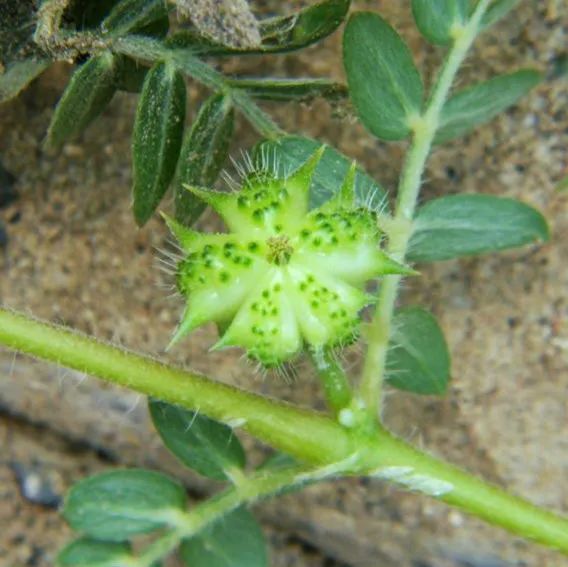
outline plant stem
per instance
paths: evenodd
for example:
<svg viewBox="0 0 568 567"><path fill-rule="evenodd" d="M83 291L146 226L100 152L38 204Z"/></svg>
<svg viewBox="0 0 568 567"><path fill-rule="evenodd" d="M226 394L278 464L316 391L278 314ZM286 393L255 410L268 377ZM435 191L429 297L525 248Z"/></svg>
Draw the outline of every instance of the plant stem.
<svg viewBox="0 0 568 567"><path fill-rule="evenodd" d="M568 518L538 507L493 485L489 484L462 470L414 448L380 428L375 440L370 441L366 453L369 457L368 466L375 459L381 463L374 474L367 469L370 474L396 482L402 486L429 495L520 536L546 545L568 555Z"/></svg>
<svg viewBox="0 0 568 567"><path fill-rule="evenodd" d="M327 463L340 460L352 451L347 433L337 429L336 424L316 412L291 406L283 402L267 398L210 380L196 373L165 365L157 360L108 345L74 331L46 323L0 308L0 343L12 348L55 363L84 372L164 401L198 410L206 415L226 423L244 421L243 428L272 446L278 447L285 452L312 463Z"/></svg>
<svg viewBox="0 0 568 567"><path fill-rule="evenodd" d="M128 567L152 567L157 561L170 555L180 544L184 534L179 530L173 530L168 532L152 543L137 557L131 558L128 563Z"/></svg>
<svg viewBox="0 0 568 567"><path fill-rule="evenodd" d="M194 536L226 515L243 505L251 505L291 487L305 484L311 480L315 480L329 476L327 468L311 470L304 467L289 467L282 470L265 470L245 478L239 486L234 486L196 506L179 517L178 524L176 528L151 544L132 564L137 567L151 567L156 562L173 552L183 539Z"/></svg>
<svg viewBox="0 0 568 567"><path fill-rule="evenodd" d="M320 379L328 405L336 416L343 409L349 406L352 400L352 391L347 377L341 365L329 350L324 348L317 351L311 351L311 358Z"/></svg>
<svg viewBox="0 0 568 567"><path fill-rule="evenodd" d="M389 234L388 253L396 260L402 262L406 256L408 245L413 229L413 219L421 185L421 180L439 122L442 109L447 98L456 75L480 29L480 22L491 0L479 0L474 12L466 26L462 28L447 56L436 81L424 112L413 124L413 138L404 163L397 194L397 202L392 223L393 229ZM401 276L393 275L384 278L378 297L377 307L368 329L367 338L368 347L361 378L360 395L366 406L370 415L377 418L380 408L392 322Z"/></svg>
<svg viewBox="0 0 568 567"><path fill-rule="evenodd" d="M68 330L0 308L0 343L27 354L93 375L142 393L201 412L209 417L227 422L237 419L246 419L244 428L270 445L312 465L328 465L331 473L335 471L388 477L404 486L425 491L431 495L523 537L532 539L568 554L568 520L529 503L412 447L381 428L369 435L362 436L358 430L345 428L335 421L313 412L217 383L197 374L166 366L158 361L129 352ZM441 493L434 489L439 482L451 485L451 491ZM349 467L336 467L345 462L352 463Z"/></svg>

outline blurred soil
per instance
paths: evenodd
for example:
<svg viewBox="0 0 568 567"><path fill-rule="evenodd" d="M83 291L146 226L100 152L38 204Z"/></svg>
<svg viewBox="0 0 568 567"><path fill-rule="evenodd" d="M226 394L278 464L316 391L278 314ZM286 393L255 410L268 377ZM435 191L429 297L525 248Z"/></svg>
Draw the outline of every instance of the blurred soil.
<svg viewBox="0 0 568 567"><path fill-rule="evenodd" d="M453 354L453 383L445 399L423 398L390 391L384 413L393 430L423 447L543 505L568 513L568 293L568 194L554 189L567 172L568 86L556 71L567 47L566 1L526 2L481 39L459 80L460 86L526 65L543 70L547 80L511 111L465 138L437 149L429 163L422 199L461 192L477 192L518 198L541 209L551 224L551 243L506 253L421 267L422 276L407 284L403 302L424 304L439 317ZM0 157L5 168L15 175L18 199L0 212L10 242L0 253L0 303L204 372L227 382L321 408L316 381L306 366L298 368L298 378L289 383L275 376L260 377L235 353L207 353L215 335L212 328L201 328L169 354L163 352L182 308L177 298L169 299L162 288L172 282L157 266L157 249L168 248L167 231L157 218L138 231L130 214L130 135L136 96L119 94L102 117L77 140L58 153L45 152L41 144L56 102L69 74L69 68L58 64L37 80L19 99L0 108ZM142 397L65 370L0 351L0 567L47 566L70 533L56 509L66 488L84 476L116 465L148 466L181 475L196 499L216 487L184 471L168 456L150 426ZM318 486L258 507L268 531L274 566L339 567L568 567L568 560L420 496L404 493L378 483L354 479ZM384 144L373 139L352 119L321 102L308 106L268 106L268 110L285 129L323 139L355 159L392 191L403 158L404 144ZM224 71L260 74L329 76L342 80L340 33L301 54L223 63ZM428 79L441 55L418 37L410 18L407 2L357 2L356 8L382 11L408 40ZM234 155L255 143L254 132L241 120ZM267 451L245 438L255 462ZM190 88L192 115L204 91ZM348 360L355 370L360 359L355 351ZM217 221L207 214L200 222L207 226Z"/></svg>

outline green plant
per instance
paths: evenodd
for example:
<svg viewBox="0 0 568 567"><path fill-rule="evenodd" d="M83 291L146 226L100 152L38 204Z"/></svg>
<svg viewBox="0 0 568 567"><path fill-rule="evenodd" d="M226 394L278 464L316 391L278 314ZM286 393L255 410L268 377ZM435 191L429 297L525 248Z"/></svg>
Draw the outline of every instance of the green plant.
<svg viewBox="0 0 568 567"><path fill-rule="evenodd" d="M451 85L475 38L507 12L515 1L413 0L412 11L424 38L447 49L446 57L427 96L407 45L388 23L377 14L362 12L351 14L344 32L344 60L350 97L363 125L380 140L410 140L392 211L382 188L341 154L317 141L281 133L233 79L224 78L195 56L199 53L222 55L236 51L190 32L161 40L127 34L136 27L122 23L116 36L78 31L66 34L48 18L40 19L36 33L43 48L83 49L92 56L75 74L55 114L48 139L60 143L89 122L109 99L109 86L116 87L115 63L125 56L153 62L143 81L134 132L134 214L141 224L152 215L173 178L177 220L166 219L181 246L181 256L174 266L179 290L190 302L175 339L207 320L216 321L223 336L220 346L240 345L263 364L277 365L307 349L320 378L331 411L324 415L230 387L58 327L0 309L0 342L13 348L148 394L151 417L166 446L187 466L204 475L226 483L225 491L188 510L183 487L164 475L144 470L114 471L79 482L68 495L64 509L66 520L84 536L61 551L60 565L111 566L150 566L177 549L186 565L267 565L261 532L246 508L264 498L326 479L358 474L386 480L452 504L510 531L568 553L568 522L417 450L388 432L380 420L384 384L421 394L443 394L448 386L450 361L443 334L434 317L418 306L395 309L401 277L412 273L403 262L427 262L495 251L549 239L546 222L540 213L519 201L474 194L442 197L417 207L424 165L433 146L461 136L515 102L541 79L537 72L525 69L451 93ZM211 185L227 152L228 125L233 106L242 111L266 139L256 147L239 193L221 195L196 185ZM183 71L215 90L182 143L184 105ZM334 350L354 339L360 322L367 353L358 383L345 373ZM234 432L241 427L281 452L253 472L246 468L246 455ZM206 236L187 227L206 202L222 215L231 233ZM264 81L246 82L252 94L266 91L290 98L297 86ZM381 277L368 321L359 312L370 300L363 290L366 280ZM142 24L130 0L123 0L110 13ZM137 536L150 533L155 538L136 554L128 543ZM45 2L51 16L67 8L67 2ZM344 309L347 321L338 325L332 315ZM299 254L309 257L295 280ZM311 10L330 10L341 3L326 2ZM268 300L276 285L282 285L280 299ZM278 341L265 339L273 330ZM260 29L274 30L274 21Z"/></svg>

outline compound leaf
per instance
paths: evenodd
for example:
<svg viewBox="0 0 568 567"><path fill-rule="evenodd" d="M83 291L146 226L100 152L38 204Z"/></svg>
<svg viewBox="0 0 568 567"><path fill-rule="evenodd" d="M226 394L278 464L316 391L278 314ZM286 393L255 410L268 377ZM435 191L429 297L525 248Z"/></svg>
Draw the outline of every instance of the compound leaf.
<svg viewBox="0 0 568 567"><path fill-rule="evenodd" d="M409 307L398 310L395 315L393 323L393 333L387 359L388 383L394 387L403 390L419 394L432 395L440 395L446 392L450 377L450 357L443 333L436 320L430 313L419 307Z"/></svg>
<svg viewBox="0 0 568 567"><path fill-rule="evenodd" d="M204 207L204 203L184 188L184 184L209 187L215 182L222 167L227 158L230 144L234 129L234 111L230 98L224 95L217 94L210 97L202 106L191 128L186 134L182 146L173 183L176 220L185 225L190 225L196 220Z"/></svg>
<svg viewBox="0 0 568 567"><path fill-rule="evenodd" d="M422 80L414 64L410 50L398 33L378 14L366 12L359 12L350 17L346 26L343 41L343 54L350 95L357 112L364 126L373 134L379 138L387 140L399 140L409 136L411 120L420 114L422 108L423 90Z"/></svg>
<svg viewBox="0 0 568 567"><path fill-rule="evenodd" d="M239 508L221 519L213 525L201 532L196 536L183 542L180 549L180 555L184 563L189 567L268 567L268 560L265 539L260 527L250 512L244 508Z"/></svg>
<svg viewBox="0 0 568 567"><path fill-rule="evenodd" d="M468 19L470 7L470 0L412 0L412 12L418 28L424 37L434 44L445 45L451 44L453 40L452 31L453 27L465 24Z"/></svg>
<svg viewBox="0 0 568 567"><path fill-rule="evenodd" d="M534 70L525 69L506 75L502 75L481 83L469 87L450 98L443 107L439 127L435 137L435 143L441 143L462 136L481 124L490 120L495 116L514 104L531 89L542 81L542 75Z"/></svg>
<svg viewBox="0 0 568 567"><path fill-rule="evenodd" d="M273 141L264 141L253 150L255 163L264 160L274 165L277 175L285 176L299 167L309 159L322 144L316 140L298 136L286 136ZM331 147L327 147L313 175L310 191L310 208L316 208L332 197L339 191L353 161ZM386 201L386 193L384 189L362 170L358 168L355 180L355 191L360 203L375 208L382 208Z"/></svg>
<svg viewBox="0 0 568 567"><path fill-rule="evenodd" d="M140 226L144 225L154 212L167 189L174 174L181 146L185 116L186 90L182 74L170 62L157 62L146 75L137 109L132 140L133 174L133 207L135 219Z"/></svg>
<svg viewBox="0 0 568 567"><path fill-rule="evenodd" d="M242 446L233 431L230 427L195 412L191 411L156 400L150 400L149 406L152 419L155 426L166 446L182 463L203 475L218 480L224 480L231 479L231 470L239 470L244 467L246 458Z"/></svg>
<svg viewBox="0 0 568 567"><path fill-rule="evenodd" d="M82 538L69 543L59 554L56 561L57 567L126 567L131 564L133 558L131 552L130 546L126 543L106 542L88 539L89 538Z"/></svg>
<svg viewBox="0 0 568 567"><path fill-rule="evenodd" d="M418 210L415 220L415 229L409 245L408 259L412 261L435 261L479 254L517 247L532 243L549 240L549 231L545 218L535 209L517 200L477 194L466 194L445 197L433 200L427 203Z"/></svg>
<svg viewBox="0 0 568 567"><path fill-rule="evenodd" d="M116 470L96 475L81 481L72 487L65 500L63 512L65 518L72 528L85 534L91 538L108 541L124 541L134 535L150 532L176 523L176 516L186 507L186 494L181 485L162 474L147 470L134 469L130 470Z"/></svg>
<svg viewBox="0 0 568 567"><path fill-rule="evenodd" d="M117 57L108 51L91 58L74 72L69 83L57 105L47 135L47 142L49 146L57 148L81 132L96 117L101 113L113 97L116 89L117 67Z"/></svg>

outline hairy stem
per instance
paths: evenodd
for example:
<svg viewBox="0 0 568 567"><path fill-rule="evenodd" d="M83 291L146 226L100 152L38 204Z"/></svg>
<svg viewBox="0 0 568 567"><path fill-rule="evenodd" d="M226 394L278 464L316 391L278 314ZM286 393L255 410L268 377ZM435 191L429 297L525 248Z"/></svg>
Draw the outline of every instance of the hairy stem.
<svg viewBox="0 0 568 567"><path fill-rule="evenodd" d="M538 507L524 500L482 480L462 470L414 448L392 435L381 427L374 440L369 441L362 457L363 462L368 458L367 463L362 465L370 476L394 482L403 487L429 495L518 535L546 545L568 555L568 518ZM376 469L371 463L375 460L380 464Z"/></svg>
<svg viewBox="0 0 568 567"><path fill-rule="evenodd" d="M196 409L208 416L226 423L243 422L243 428L269 444L309 462L327 463L340 460L351 451L349 436L343 431L338 438L335 424L316 412L291 406L283 402L253 394L206 378L196 373L168 366L154 359L111 346L76 332L32 319L0 308L0 343L15 349L64 366L84 372L164 401ZM306 431L312 432L307 439Z"/></svg>
<svg viewBox="0 0 568 567"><path fill-rule="evenodd" d="M456 75L480 29L480 22L491 0L480 0L467 25L462 28L456 37L437 78L424 112L413 124L413 138L405 160L398 188L397 201L388 244L388 253L396 260L403 261L406 255L413 228L412 223L421 185L421 181L427 159L430 152L442 110ZM391 328L401 277L396 274L384 278L379 294L377 307L367 333L368 346L361 378L360 394L370 414L375 418L379 412L386 367L386 359L391 333Z"/></svg>
<svg viewBox="0 0 568 567"><path fill-rule="evenodd" d="M529 503L412 447L381 428L363 436L357 428L349 429L322 415L221 384L199 375L167 366L153 359L129 352L57 326L0 308L0 343L18 351L99 377L113 383L202 413L212 418L227 422L245 420L244 428L268 444L312 465L326 465L329 473L369 474L394 481L403 486L429 494L521 536L532 539L568 554L568 520Z"/></svg>

